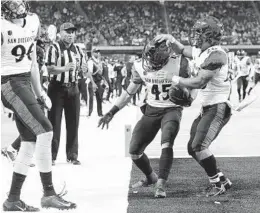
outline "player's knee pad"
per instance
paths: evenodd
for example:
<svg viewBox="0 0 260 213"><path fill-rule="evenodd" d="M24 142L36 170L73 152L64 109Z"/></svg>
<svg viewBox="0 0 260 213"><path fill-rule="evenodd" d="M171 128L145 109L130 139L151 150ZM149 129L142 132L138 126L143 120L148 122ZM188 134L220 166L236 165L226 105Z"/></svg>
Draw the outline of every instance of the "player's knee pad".
<svg viewBox="0 0 260 213"><path fill-rule="evenodd" d="M36 147L35 151L36 161L38 167L40 172L45 172L43 173L49 172L51 171L51 167L52 165L51 160L52 162L51 147L53 134L52 130L51 132L46 132L37 136Z"/></svg>
<svg viewBox="0 0 260 213"><path fill-rule="evenodd" d="M130 154L132 160L136 160L140 159L143 155L144 154Z"/></svg>
<svg viewBox="0 0 260 213"><path fill-rule="evenodd" d="M200 151L196 152L195 151L196 156L199 161L203 160L211 156L212 156L212 154L210 150L206 148Z"/></svg>
<svg viewBox="0 0 260 213"><path fill-rule="evenodd" d="M28 171L29 168L32 161L33 156L35 149L35 142L23 142L22 140L21 145L19 151L14 164L14 172L24 175L27 175Z"/></svg>

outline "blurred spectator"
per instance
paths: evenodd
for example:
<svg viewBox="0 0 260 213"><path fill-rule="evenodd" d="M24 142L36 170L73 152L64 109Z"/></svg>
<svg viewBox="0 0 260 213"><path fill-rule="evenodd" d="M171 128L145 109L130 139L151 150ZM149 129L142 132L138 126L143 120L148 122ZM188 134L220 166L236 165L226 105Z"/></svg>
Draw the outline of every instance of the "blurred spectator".
<svg viewBox="0 0 260 213"><path fill-rule="evenodd" d="M190 30L195 20L205 15L213 15L220 19L224 25L224 35L223 44L260 44L260 21L256 11L260 6L260 2L255 1L254 3L247 1L198 1L194 2L190 1L185 2L167 1L163 4L156 2L125 1L121 2L85 1L86 2L60 1L39 1L31 3L32 9L40 16L43 27L53 24L57 26L66 21L73 22L80 29L77 33L77 42L85 43L85 40L92 38L94 45L144 45L146 41L169 28L169 33L171 33L184 44L187 44ZM166 10L169 26L165 26L164 6Z"/></svg>

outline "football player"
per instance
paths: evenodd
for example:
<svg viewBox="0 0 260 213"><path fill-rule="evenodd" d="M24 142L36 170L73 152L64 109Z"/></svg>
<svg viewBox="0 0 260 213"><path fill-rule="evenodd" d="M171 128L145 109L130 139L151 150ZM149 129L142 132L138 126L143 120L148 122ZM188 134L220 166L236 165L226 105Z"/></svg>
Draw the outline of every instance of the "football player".
<svg viewBox="0 0 260 213"><path fill-rule="evenodd" d="M155 184L155 198L166 198L165 185L169 175L173 160L173 144L179 130L182 114L183 106L190 106L195 96L195 92L189 92L183 93L181 88L171 88L171 81L165 77L170 73L178 76L189 77L190 73L188 60L184 57L177 55L167 46L165 42L157 42L153 40L144 47L142 59L135 61L132 68L132 80L127 88L117 100L115 104L108 113L101 118L98 126L103 126L108 125L116 113L129 103L132 97L138 90L143 81L147 88L147 97L144 104L141 109L143 113L142 117L137 123L133 131L129 151L132 159L135 164L145 175L144 179L132 185L132 188L143 187ZM146 148L153 140L161 128L161 154L159 164L159 176L153 171L148 158L144 152Z"/></svg>
<svg viewBox="0 0 260 213"><path fill-rule="evenodd" d="M240 102L245 99L247 87L248 87L250 71L251 71L251 60L249 56L247 56L245 51L243 50L238 50L236 54L236 64L235 69L237 77L237 90L239 98L239 102ZM241 88L243 91L242 97L241 94Z"/></svg>
<svg viewBox="0 0 260 213"><path fill-rule="evenodd" d="M168 46L172 48L173 50L193 59L195 63L195 68L198 72L196 77L186 79L176 75L172 76L172 84L194 89L199 89L202 97L202 109L200 114L193 122L190 133L190 139L188 143L188 153L203 167L207 174L209 179L210 185L207 189L206 194L208 196L214 196L219 195L225 192L227 188L230 188L231 184L230 180L224 177L223 173L218 169L215 157L209 148L210 145L230 119L231 115L231 107L227 104L230 94L231 85L228 79L228 59L226 51L220 46L220 42L222 35L222 25L216 17L209 16L197 20L193 28L194 36L192 42L193 47L189 46L185 47L171 35L167 34L156 37L156 41L161 41L165 40Z"/></svg>
<svg viewBox="0 0 260 213"><path fill-rule="evenodd" d="M260 52L259 50L255 60L254 65L254 71L253 82L253 86L251 87L250 88L248 92L248 94L249 96L252 90L256 85L259 81L260 83Z"/></svg>
<svg viewBox="0 0 260 213"><path fill-rule="evenodd" d="M1 20L1 96L4 106L14 112L16 124L22 141L19 152L16 158L10 191L9 190L8 198L3 204L3 211L28 211L32 212L39 211L39 209L25 204L20 198L21 190L27 174L34 152L42 183L44 194L41 200L41 206L45 208L68 209L75 208L76 204L66 201L59 195L55 192L52 181L51 144L53 133L51 124L42 111L41 106L42 105L49 109L51 108L51 103L48 97L41 87L36 54L36 44L35 40L39 32L40 26L40 22L37 15L29 12L29 6L27 2L22 0L17 0L13 1L1 1L1 10L3 18Z"/></svg>

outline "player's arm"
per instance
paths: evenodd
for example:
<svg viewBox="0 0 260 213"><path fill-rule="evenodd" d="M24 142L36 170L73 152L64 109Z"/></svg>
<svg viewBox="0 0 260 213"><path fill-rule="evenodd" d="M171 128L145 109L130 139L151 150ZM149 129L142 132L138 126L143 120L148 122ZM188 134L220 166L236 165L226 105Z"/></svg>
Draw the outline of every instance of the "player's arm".
<svg viewBox="0 0 260 213"><path fill-rule="evenodd" d="M132 68L133 79L130 83L126 90L127 91L123 91L120 97L116 100L115 105L111 108L109 112L104 115L100 120L98 126L98 127L102 125L102 130L106 124L108 129L108 127L109 122L112 120L112 119L115 114L129 103L132 97L138 90L142 82L142 80L140 76L136 70L135 71L134 64Z"/></svg>
<svg viewBox="0 0 260 213"><path fill-rule="evenodd" d="M168 34L161 34L155 37L155 41L160 42L166 40L166 45L171 47L175 53L176 52L178 54L182 54L184 56L189 58L193 58L193 48L190 46L185 46L174 38L172 35Z"/></svg>
<svg viewBox="0 0 260 213"><path fill-rule="evenodd" d="M88 72L90 74L86 75L89 77L90 81L92 84L93 90L96 91L98 87L97 86L93 79L93 78L92 74L93 76L94 62L92 60L88 60L87 64Z"/></svg>
<svg viewBox="0 0 260 213"><path fill-rule="evenodd" d="M52 105L52 104L49 98L42 88L40 80L40 74L38 65L37 61L36 48L36 41L33 46L32 54L32 58L31 75L31 81L33 89L39 103L49 110L51 109Z"/></svg>
<svg viewBox="0 0 260 213"><path fill-rule="evenodd" d="M182 78L178 76L174 76L172 80L173 80L173 85L178 85L192 89L200 89L206 86L207 84L215 75L221 68L221 67L227 63L227 59L226 54L220 51L213 51L208 57L201 66L201 69L196 77L192 78Z"/></svg>
<svg viewBox="0 0 260 213"><path fill-rule="evenodd" d="M40 81L40 74L38 65L37 61L36 50L36 41L33 46L32 54L32 58L31 73L31 78L33 89L35 94L38 98L41 97L42 89Z"/></svg>
<svg viewBox="0 0 260 213"><path fill-rule="evenodd" d="M51 45L48 51L47 56L47 63L46 61L47 69L49 74L57 75L63 73L63 72L67 72L76 68L76 64L73 62L71 62L67 64L64 66L56 66L58 58L57 55L58 54L56 48L52 45Z"/></svg>

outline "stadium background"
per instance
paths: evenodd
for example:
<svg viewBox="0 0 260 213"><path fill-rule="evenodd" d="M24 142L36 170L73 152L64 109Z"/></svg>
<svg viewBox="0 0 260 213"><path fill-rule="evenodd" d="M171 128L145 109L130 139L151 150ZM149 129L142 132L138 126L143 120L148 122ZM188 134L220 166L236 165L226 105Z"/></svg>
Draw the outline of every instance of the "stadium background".
<svg viewBox="0 0 260 213"><path fill-rule="evenodd" d="M225 156L225 158L219 158L221 166L234 183L234 188L226 195L218 199L219 204L213 200L197 197L196 192L202 189L206 183L206 178L201 178L202 170L190 159L177 159L174 164L169 186L168 185L169 197L159 201L152 198L152 189L146 189L135 192L128 190L129 182L133 182L141 178L141 174L133 167L129 158L125 158L125 138L124 125L129 124L133 127L140 115L139 108L131 106L126 108L113 121L109 130L101 133L93 124L97 124L98 116L87 119L81 116L80 133L80 155L82 162L82 167L76 168L64 163L65 151L61 148L56 167L54 166L55 182L61 183L65 178L69 192L68 197L78 203L79 208L73 212L94 212L123 213L127 211L132 213L183 212L215 212L258 213L260 208L259 154L259 133L260 99L243 112L236 114L215 143L213 147L218 156ZM144 44L151 39L158 33L170 32L184 44L188 44L188 38L193 21L202 15L209 14L220 18L225 27L225 35L222 43L232 51L244 48L254 61L256 52L260 50L260 1L223 1L219 2L209 1L171 1L167 2L149 1L114 2L82 1L31 1L31 11L37 13L41 20L42 26L42 36L45 37L47 28L51 23L59 28L63 22L68 21L73 23L78 27L77 38L76 42L85 47L86 43L92 42L94 46L98 46L103 56L107 55L113 60L128 61L128 54L140 54ZM189 128L193 119L199 111L199 101L185 112L182 124L182 129L176 143L176 157L188 157L185 149ZM33 187L40 185L37 170L32 169L27 182L22 197L38 207L41 194L40 187ZM9 144L16 138L17 133L14 123L2 114L1 141L2 146ZM2 161L3 170L2 192L2 201L8 189L12 167L6 161ZM160 134L148 151L148 155L154 157L152 163L157 171L159 147ZM61 147L65 147L65 125L63 120L63 135L61 139ZM113 104L105 104L105 113ZM237 95L233 93L232 99L237 101ZM99 150L98 154L92 150ZM103 173L109 174L105 178ZM68 169L73 175L68 174ZM75 177L79 178L76 182Z"/></svg>

